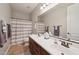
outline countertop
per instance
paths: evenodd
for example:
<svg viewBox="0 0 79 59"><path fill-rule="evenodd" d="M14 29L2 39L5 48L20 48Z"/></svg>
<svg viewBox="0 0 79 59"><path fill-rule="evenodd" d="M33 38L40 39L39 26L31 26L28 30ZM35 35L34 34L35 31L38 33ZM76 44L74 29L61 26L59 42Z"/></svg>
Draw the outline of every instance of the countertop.
<svg viewBox="0 0 79 59"><path fill-rule="evenodd" d="M71 44L73 45L68 45L71 47L68 48L61 45L61 41L59 40L62 40L57 38L51 37L48 38L50 39L44 39L44 35L39 36L34 34L30 35L30 37L37 43L44 49L49 53L52 55L62 55L62 53L65 55L79 55L79 44L73 43ZM56 40L57 44L54 43Z"/></svg>

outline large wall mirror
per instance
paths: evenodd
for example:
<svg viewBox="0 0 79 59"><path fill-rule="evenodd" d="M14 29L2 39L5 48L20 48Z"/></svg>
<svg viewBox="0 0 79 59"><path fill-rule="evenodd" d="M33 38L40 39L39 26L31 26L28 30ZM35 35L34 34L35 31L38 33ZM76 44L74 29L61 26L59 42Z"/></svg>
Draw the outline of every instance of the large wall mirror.
<svg viewBox="0 0 79 59"><path fill-rule="evenodd" d="M70 34L66 36L70 37L73 41L74 40L79 42L79 4L74 4L72 5L67 8L67 33L71 33Z"/></svg>

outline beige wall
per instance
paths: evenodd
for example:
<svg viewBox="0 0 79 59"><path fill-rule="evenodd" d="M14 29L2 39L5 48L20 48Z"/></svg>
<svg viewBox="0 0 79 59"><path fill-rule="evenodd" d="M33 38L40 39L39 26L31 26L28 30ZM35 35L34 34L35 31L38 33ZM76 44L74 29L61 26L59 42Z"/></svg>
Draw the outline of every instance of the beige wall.
<svg viewBox="0 0 79 59"><path fill-rule="evenodd" d="M32 11L31 16L32 21L34 22L38 21L38 16L40 12L40 8L41 4L38 4L36 8Z"/></svg>
<svg viewBox="0 0 79 59"><path fill-rule="evenodd" d="M11 12L9 4L5 3L7 4L3 3L0 3L0 21L1 19L8 23L10 23L10 21L9 21L11 16Z"/></svg>
<svg viewBox="0 0 79 59"><path fill-rule="evenodd" d="M65 36L65 35L67 32L67 28L66 24L67 20L67 7L63 6L65 7L61 6L58 6L60 7L55 7L55 9L51 9L48 13L42 16L41 15L41 20L46 24L44 25L50 26L50 31L53 31L53 25L62 25L60 31L60 35Z"/></svg>
<svg viewBox="0 0 79 59"><path fill-rule="evenodd" d="M1 4L0 2L0 20L4 20L5 23L10 23L11 12L9 4L4 4L6 3ZM7 44L6 42L3 48L0 48L0 54L4 54L7 49L9 45L9 39L7 39Z"/></svg>
<svg viewBox="0 0 79 59"><path fill-rule="evenodd" d="M12 11L12 17L17 18L25 19L29 20L30 19L29 14L28 14L21 12L16 11Z"/></svg>
<svg viewBox="0 0 79 59"><path fill-rule="evenodd" d="M40 10L39 7L40 9L40 4L38 5L37 6L32 12L31 15L32 24L33 22L32 28L32 32L35 33L36 31L35 26L35 22L39 21L38 20L38 15Z"/></svg>

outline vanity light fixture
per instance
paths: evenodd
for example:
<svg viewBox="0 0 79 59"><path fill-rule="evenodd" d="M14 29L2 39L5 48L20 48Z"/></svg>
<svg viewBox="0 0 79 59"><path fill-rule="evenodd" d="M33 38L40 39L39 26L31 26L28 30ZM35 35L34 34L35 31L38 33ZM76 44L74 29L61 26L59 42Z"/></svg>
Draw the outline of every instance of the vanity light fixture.
<svg viewBox="0 0 79 59"><path fill-rule="evenodd" d="M40 7L40 9L44 9L51 3L46 3L44 4Z"/></svg>
<svg viewBox="0 0 79 59"><path fill-rule="evenodd" d="M44 9L46 6L46 4L43 4L40 8L40 9Z"/></svg>

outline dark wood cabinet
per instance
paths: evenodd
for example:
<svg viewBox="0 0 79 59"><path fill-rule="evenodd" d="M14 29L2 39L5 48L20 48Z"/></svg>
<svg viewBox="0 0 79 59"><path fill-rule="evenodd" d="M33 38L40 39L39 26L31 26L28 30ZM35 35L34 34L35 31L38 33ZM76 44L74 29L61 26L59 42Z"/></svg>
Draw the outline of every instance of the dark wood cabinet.
<svg viewBox="0 0 79 59"><path fill-rule="evenodd" d="M29 36L29 44L30 52L34 55L48 55L50 54L37 43L31 38Z"/></svg>

